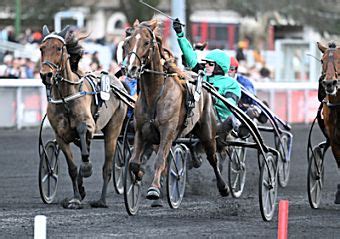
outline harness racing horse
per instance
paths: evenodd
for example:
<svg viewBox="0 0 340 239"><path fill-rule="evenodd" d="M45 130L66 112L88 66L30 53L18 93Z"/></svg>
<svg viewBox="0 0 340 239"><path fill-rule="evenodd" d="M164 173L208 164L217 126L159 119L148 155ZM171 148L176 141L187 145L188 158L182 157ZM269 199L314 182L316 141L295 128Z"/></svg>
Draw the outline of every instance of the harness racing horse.
<svg viewBox="0 0 340 239"><path fill-rule="evenodd" d="M324 88L320 90L322 90L326 93L326 97L323 101L323 110L322 112L324 120L326 131L333 155L337 163L338 169L340 171L340 95L338 89L340 82L339 83L340 61L340 48L335 45L335 43L329 43L328 47L324 46L318 42L318 48L323 54L321 62L322 63L322 67L321 86ZM336 204L340 204L340 184L338 184L335 201Z"/></svg>
<svg viewBox="0 0 340 239"><path fill-rule="evenodd" d="M82 47L77 43L84 38L79 37L74 33L68 32L68 27L66 27L59 33L50 33L46 25L43 28L43 40L40 46L41 54L41 65L40 72L41 78L46 87L48 100L47 115L50 123L55 133L57 142L64 154L68 165L68 169L72 182L74 195L71 200L65 200L64 207L72 209L81 208L81 201L86 195L83 183L83 177L89 177L92 173L92 165L89 157L91 140L96 132L102 131L105 145L105 160L102 171L103 175L103 184L101 196L99 200L90 204L94 207L106 207L106 199L107 187L111 177L113 162L113 158L117 140L121 130L127 110L127 107L111 90L109 99L105 101L102 105L98 104L97 91L95 90L94 81L98 79L95 76L90 79L89 75L84 75L78 68L78 63L82 54ZM70 143L75 143L81 150L82 164L78 170L70 147ZM125 88L118 79L114 78L108 83L123 89Z"/></svg>
<svg viewBox="0 0 340 239"><path fill-rule="evenodd" d="M172 144L177 137L183 137L192 131L199 139L205 150L209 162L213 168L217 181L217 186L221 195L226 197L229 193L229 189L227 185L223 180L218 165L216 154L216 144L215 140L216 130L216 121L215 114L213 110L212 101L210 94L203 90L199 101L195 102L195 106L193 109L193 115L187 121L187 114L185 106L186 94L184 84L178 77L181 73L179 69L169 72L165 72L164 60L167 53L163 51L161 39L157 34L157 21L153 20L140 23L137 19L133 26L134 29L132 35L126 39L124 44L126 56L124 61L126 65L128 75L133 78L138 78L140 93L135 106L135 127L134 150L129 163L130 169L135 175L138 180L142 180L144 173L141 157L146 152L154 145L158 146L156 152L153 181L147 192L147 199L156 200L160 198L160 179L162 174L166 167L166 160L170 151ZM177 74L173 72L177 70Z"/></svg>

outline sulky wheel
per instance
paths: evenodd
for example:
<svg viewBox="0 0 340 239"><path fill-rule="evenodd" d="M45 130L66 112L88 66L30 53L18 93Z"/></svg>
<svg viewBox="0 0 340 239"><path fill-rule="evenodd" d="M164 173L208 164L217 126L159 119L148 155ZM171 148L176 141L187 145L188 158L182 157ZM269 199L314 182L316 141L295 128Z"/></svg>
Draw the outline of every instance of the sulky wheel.
<svg viewBox="0 0 340 239"><path fill-rule="evenodd" d="M124 170L124 159L123 142L121 138L120 137L117 141L116 148L113 160L113 185L115 190L117 194L122 194L124 190L123 180L124 180L123 176Z"/></svg>
<svg viewBox="0 0 340 239"><path fill-rule="evenodd" d="M281 140L281 144L278 137L276 135L275 140L276 148L279 152L278 169L278 177L279 185L283 188L287 186L289 180L290 170L290 162L291 148L292 144L291 142L292 138L289 138L289 135L285 134L281 134L280 138Z"/></svg>
<svg viewBox="0 0 340 239"><path fill-rule="evenodd" d="M40 156L39 171L39 189L41 198L44 203L48 204L52 203L55 197L57 189L58 181L58 168L59 170L58 162L59 148L55 141L50 140L46 144Z"/></svg>
<svg viewBox="0 0 340 239"><path fill-rule="evenodd" d="M259 187L259 199L261 214L264 221L270 221L274 214L276 205L277 195L277 184L276 163L274 157L272 153L266 153L266 159L262 159L262 164L260 172ZM264 157L261 154L260 157Z"/></svg>
<svg viewBox="0 0 340 239"><path fill-rule="evenodd" d="M323 154L321 149L319 146L315 146L317 147L314 147L311 154L310 155L308 169L307 184L308 196L309 202L311 207L315 209L319 206L321 199L321 191L323 186L324 176Z"/></svg>
<svg viewBox="0 0 340 239"><path fill-rule="evenodd" d="M167 198L170 208L178 208L180 205L184 195L185 190L186 176L186 159L190 153L190 150L184 145L175 145L170 151L168 158L167 184Z"/></svg>
<svg viewBox="0 0 340 239"><path fill-rule="evenodd" d="M240 197L243 191L245 183L246 175L246 167L245 163L246 155L246 148L244 147L230 147L229 159L228 164L228 178L229 186L231 193L234 198L236 198Z"/></svg>
<svg viewBox="0 0 340 239"><path fill-rule="evenodd" d="M138 212L141 196L142 185L142 181L138 180L137 179L134 173L130 170L130 166L129 162L132 154L131 150L128 146L128 152L125 156L125 162L124 183L124 199L125 207L129 215L134 215Z"/></svg>

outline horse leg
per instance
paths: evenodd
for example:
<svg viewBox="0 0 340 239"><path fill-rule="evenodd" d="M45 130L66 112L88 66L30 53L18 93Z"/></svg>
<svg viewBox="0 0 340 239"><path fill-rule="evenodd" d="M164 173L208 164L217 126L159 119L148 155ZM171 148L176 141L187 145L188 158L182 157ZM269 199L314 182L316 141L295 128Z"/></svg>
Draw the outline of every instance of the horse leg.
<svg viewBox="0 0 340 239"><path fill-rule="evenodd" d="M80 144L82 159L83 164L80 167L80 173L82 177L90 177L92 174L92 164L89 159L89 141L86 136L87 136L88 130L87 124L85 122L81 122L77 127L76 129L78 133L80 141Z"/></svg>
<svg viewBox="0 0 340 239"><path fill-rule="evenodd" d="M338 170L339 174L340 172L340 151L339 149L340 145L336 144L333 142L331 142L331 146L332 152L337 164ZM336 204L340 204L340 184L337 185L337 190L335 195L335 199L334 203Z"/></svg>
<svg viewBox="0 0 340 239"><path fill-rule="evenodd" d="M68 199L64 200L63 206L66 208L71 209L77 209L81 208L81 204L80 202L85 195L85 190L83 196L81 196L80 191L79 193L77 178L78 176L77 167L74 161L72 152L69 144L66 144L63 140L58 137L57 138L57 142L65 156L68 166L68 170L70 178L71 178L73 189L74 194L73 199L69 200Z"/></svg>
<svg viewBox="0 0 340 239"><path fill-rule="evenodd" d="M112 176L113 166L113 157L117 142L117 139L119 136L121 128L119 127L112 127L115 125L106 127L110 130L104 130L105 155L105 161L102 169L103 183L101 196L99 200L94 202L90 203L92 207L97 207L106 208L108 207L106 203L106 198L108 183L109 183Z"/></svg>
<svg viewBox="0 0 340 239"><path fill-rule="evenodd" d="M207 155L207 158L211 166L213 167L215 175L217 182L217 186L219 190L220 195L224 197L227 196L228 196L230 191L228 186L224 181L222 177L219 165L218 159L216 155L216 144L212 141L203 141L202 144L204 147L205 151Z"/></svg>
<svg viewBox="0 0 340 239"><path fill-rule="evenodd" d="M214 137L215 133L214 134L215 129L211 123L211 119L204 119L206 120L202 120L202 124L195 131L201 142L203 146L207 156L207 158L210 164L213 168L215 175L219 192L221 196L228 196L230 191L228 186L224 181L222 177L221 172L219 165L218 159L216 153L216 141Z"/></svg>
<svg viewBox="0 0 340 239"><path fill-rule="evenodd" d="M159 199L161 195L160 191L161 185L160 181L161 181L162 174L166 167L166 160L171 148L173 140L174 140L174 130L168 130L172 128L170 125L163 127L163 130L160 130L160 143L155 160L155 168L154 177L152 182L151 187L149 187L146 198L150 200L157 200ZM177 127L172 127L175 128Z"/></svg>
<svg viewBox="0 0 340 239"><path fill-rule="evenodd" d="M130 169L135 175L137 179L137 180L141 181L145 171L141 166L141 157L147 147L147 146L146 142L142 139L141 133L138 129L135 134L134 143L134 149L132 155L130 159L129 165Z"/></svg>

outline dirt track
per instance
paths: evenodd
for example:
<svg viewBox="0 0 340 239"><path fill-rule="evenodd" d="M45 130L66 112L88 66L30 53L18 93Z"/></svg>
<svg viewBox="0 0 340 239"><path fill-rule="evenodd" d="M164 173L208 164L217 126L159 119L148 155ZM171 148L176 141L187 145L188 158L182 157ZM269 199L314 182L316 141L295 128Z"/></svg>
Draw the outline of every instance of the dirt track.
<svg viewBox="0 0 340 239"><path fill-rule="evenodd" d="M10 130L0 130L0 179L1 185L0 196L0 238L33 238L34 215L42 214L47 216L47 232L48 238L69 238L158 237L181 238L185 237L196 238L216 237L221 238L275 238L277 231L277 210L272 222L263 222L260 213L258 195L258 184L259 172L254 150L247 156L247 175L246 184L243 195L238 199L220 197L217 192L212 171L209 165L205 161L201 168L189 171L186 195L179 209L172 211L164 200L165 207L155 209L150 207L150 202L143 198L139 214L133 217L126 215L123 196L115 194L111 183L108 195L108 209L94 209L89 207L79 210L66 210L61 207L60 202L66 197L72 197L72 189L65 162L64 157L60 157L59 185L55 204L49 205L43 204L39 196L38 181L38 129L27 129L22 131ZM294 142L291 166L291 176L289 184L285 189L279 188L278 195L279 199L289 199L289 238L338 238L340 234L340 207L333 204L336 185L340 180L334 160L329 151L326 156L325 179L321 207L317 210L311 210L308 201L306 187L307 170L306 145L309 126L303 125L293 125ZM94 165L94 173L89 179L85 179L85 187L87 191L85 202L99 198L102 184L101 171L103 160L103 143L97 140L91 147L91 154ZM272 137L265 137L265 141L272 143ZM323 140L319 133L316 142ZM150 180L146 179L144 184L149 185Z"/></svg>

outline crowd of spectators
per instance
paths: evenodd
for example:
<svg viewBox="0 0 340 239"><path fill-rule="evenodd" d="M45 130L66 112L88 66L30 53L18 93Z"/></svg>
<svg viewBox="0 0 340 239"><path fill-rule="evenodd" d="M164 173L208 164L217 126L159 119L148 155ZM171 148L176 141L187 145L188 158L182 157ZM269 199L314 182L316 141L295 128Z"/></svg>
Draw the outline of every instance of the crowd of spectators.
<svg viewBox="0 0 340 239"><path fill-rule="evenodd" d="M246 40L241 40L236 48L235 55L240 64L239 69L239 73L247 76L254 81L271 81L272 77L272 71L268 68L260 50L256 49L252 51L248 51L249 42ZM40 78L39 73L39 61L30 57L17 55L12 52L6 51L8 52L0 52L0 78L21 78L23 79ZM97 44L105 44L109 46L112 52L112 60L108 67L104 68L97 51L90 51L86 48L84 54L80 62L80 68L86 72L99 72L102 70L107 70L113 74L118 71L119 68L117 63L116 54L117 46L120 40L121 39L115 39L110 42L107 42L103 39L88 39ZM14 29L11 25L3 29L0 29L0 41L4 41L18 43L22 45L26 45L28 44L35 47L38 52L38 46L42 39L42 35L40 30L35 31L28 28L17 39L15 36ZM250 53L253 60L251 66L248 60Z"/></svg>
<svg viewBox="0 0 340 239"><path fill-rule="evenodd" d="M10 50L4 52L0 52L0 78L13 79L30 79L34 78L39 79L39 60L35 57L27 57L27 54L23 56L19 51L15 52ZM39 54L38 47L43 37L40 30L34 31L30 29L26 29L25 32L16 38L15 36L14 27L8 26L0 30L0 42L7 42L8 44L17 43L21 46L31 45L29 47ZM86 72L100 71L104 69L97 51L89 51L85 48L84 54L80 62L80 68ZM112 61L108 70L112 73L116 73L118 65L113 57ZM120 39L110 42L112 52L111 56L115 56L116 44L114 43L120 40ZM102 39L88 39L88 41L97 44L103 44L106 42Z"/></svg>
<svg viewBox="0 0 340 239"><path fill-rule="evenodd" d="M238 61L240 65L239 66L238 73L246 76L250 79L254 81L266 81L264 82L271 81L273 78L273 73L269 68L266 63L265 59L260 49L256 48L252 51L248 51L249 45L249 41L246 39L239 41L235 54L235 57ZM250 58L248 54L252 54L251 57L253 60L251 64L248 58Z"/></svg>

